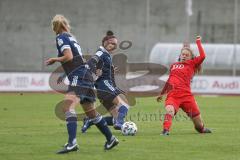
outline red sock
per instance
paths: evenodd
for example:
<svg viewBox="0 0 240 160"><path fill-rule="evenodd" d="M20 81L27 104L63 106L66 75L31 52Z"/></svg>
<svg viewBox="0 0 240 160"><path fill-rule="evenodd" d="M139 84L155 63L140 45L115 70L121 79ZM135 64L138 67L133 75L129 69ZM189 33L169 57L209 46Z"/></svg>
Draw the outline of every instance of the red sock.
<svg viewBox="0 0 240 160"><path fill-rule="evenodd" d="M169 131L172 124L172 115L168 114L165 114L164 118L163 127L164 130L168 130Z"/></svg>

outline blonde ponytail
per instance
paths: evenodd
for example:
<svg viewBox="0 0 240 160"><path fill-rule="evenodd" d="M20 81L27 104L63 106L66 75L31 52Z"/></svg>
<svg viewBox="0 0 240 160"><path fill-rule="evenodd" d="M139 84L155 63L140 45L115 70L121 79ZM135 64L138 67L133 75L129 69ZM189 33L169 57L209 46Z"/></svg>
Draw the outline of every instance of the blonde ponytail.
<svg viewBox="0 0 240 160"><path fill-rule="evenodd" d="M70 32L71 27L70 26L68 19L67 19L62 15L57 14L57 15L54 16L52 20L52 30L57 34L58 34L64 31L69 32Z"/></svg>

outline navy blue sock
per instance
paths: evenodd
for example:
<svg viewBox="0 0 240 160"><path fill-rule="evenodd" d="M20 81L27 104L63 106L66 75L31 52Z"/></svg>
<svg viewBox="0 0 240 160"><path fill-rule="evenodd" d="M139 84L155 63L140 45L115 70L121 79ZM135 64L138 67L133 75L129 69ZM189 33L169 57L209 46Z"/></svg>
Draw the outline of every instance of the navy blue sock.
<svg viewBox="0 0 240 160"><path fill-rule="evenodd" d="M106 138L106 139L109 143L110 140L111 142L112 134L110 130L107 125L106 121L103 119L101 115L98 115L97 117L93 119L93 122L101 132Z"/></svg>
<svg viewBox="0 0 240 160"><path fill-rule="evenodd" d="M90 126L94 125L93 120L89 118L89 126Z"/></svg>
<svg viewBox="0 0 240 160"><path fill-rule="evenodd" d="M117 121L118 123L123 124L124 122L124 118L126 117L128 110L129 109L125 106L123 105L119 107Z"/></svg>
<svg viewBox="0 0 240 160"><path fill-rule="evenodd" d="M66 117L67 126L68 136L69 136L68 140L68 144L75 144L76 142L77 125L77 117L74 115L71 116L67 118ZM67 113L65 114L73 114L69 112Z"/></svg>
<svg viewBox="0 0 240 160"><path fill-rule="evenodd" d="M106 122L108 126L113 126L113 117L111 116L106 116L108 117L103 117Z"/></svg>

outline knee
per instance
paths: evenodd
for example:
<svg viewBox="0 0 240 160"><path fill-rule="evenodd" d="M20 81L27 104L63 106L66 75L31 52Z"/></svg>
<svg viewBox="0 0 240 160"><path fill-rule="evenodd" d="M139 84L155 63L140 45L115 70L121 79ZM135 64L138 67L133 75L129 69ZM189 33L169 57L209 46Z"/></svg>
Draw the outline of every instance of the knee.
<svg viewBox="0 0 240 160"><path fill-rule="evenodd" d="M73 100L69 99L66 99L62 101L61 106L63 113L69 112L70 110L74 110L76 105L76 104Z"/></svg>
<svg viewBox="0 0 240 160"><path fill-rule="evenodd" d="M164 108L166 109L166 114L170 114L172 116L176 115L175 114L175 110L173 106L172 105L168 105Z"/></svg>
<svg viewBox="0 0 240 160"><path fill-rule="evenodd" d="M121 102L120 102L118 97L115 97L111 103L113 104L111 105L117 106L121 105Z"/></svg>
<svg viewBox="0 0 240 160"><path fill-rule="evenodd" d="M79 101L79 98L72 94L67 94L66 96L65 94L64 104L63 111L66 112L71 111L69 110L75 109L75 108L77 105Z"/></svg>
<svg viewBox="0 0 240 160"><path fill-rule="evenodd" d="M84 110L86 115L91 119L95 118L98 114L98 113L95 108L90 105L88 106L87 107L85 103L85 109Z"/></svg>
<svg viewBox="0 0 240 160"><path fill-rule="evenodd" d="M77 121L77 115L75 111L75 109L69 109L69 110L65 112L65 117L66 121Z"/></svg>
<svg viewBox="0 0 240 160"><path fill-rule="evenodd" d="M77 96L73 93L70 93L65 95L65 100L70 100L74 102L77 102L78 100Z"/></svg>

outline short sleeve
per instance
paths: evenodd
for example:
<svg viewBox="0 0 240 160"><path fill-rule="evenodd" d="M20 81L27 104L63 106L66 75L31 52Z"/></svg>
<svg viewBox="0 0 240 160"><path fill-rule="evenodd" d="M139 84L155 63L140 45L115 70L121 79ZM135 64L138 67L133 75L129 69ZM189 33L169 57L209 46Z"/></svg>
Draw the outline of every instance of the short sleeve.
<svg viewBox="0 0 240 160"><path fill-rule="evenodd" d="M99 59L99 60L97 64L97 69L102 69L103 65L103 52L101 51L97 51L95 55L100 58Z"/></svg>
<svg viewBox="0 0 240 160"><path fill-rule="evenodd" d="M70 44L70 39L69 41L68 37L62 36L60 36L56 38L57 47L60 53L62 54L65 49L71 49Z"/></svg>
<svg viewBox="0 0 240 160"><path fill-rule="evenodd" d="M103 52L101 51L97 51L96 54L99 58L100 57L103 55Z"/></svg>

